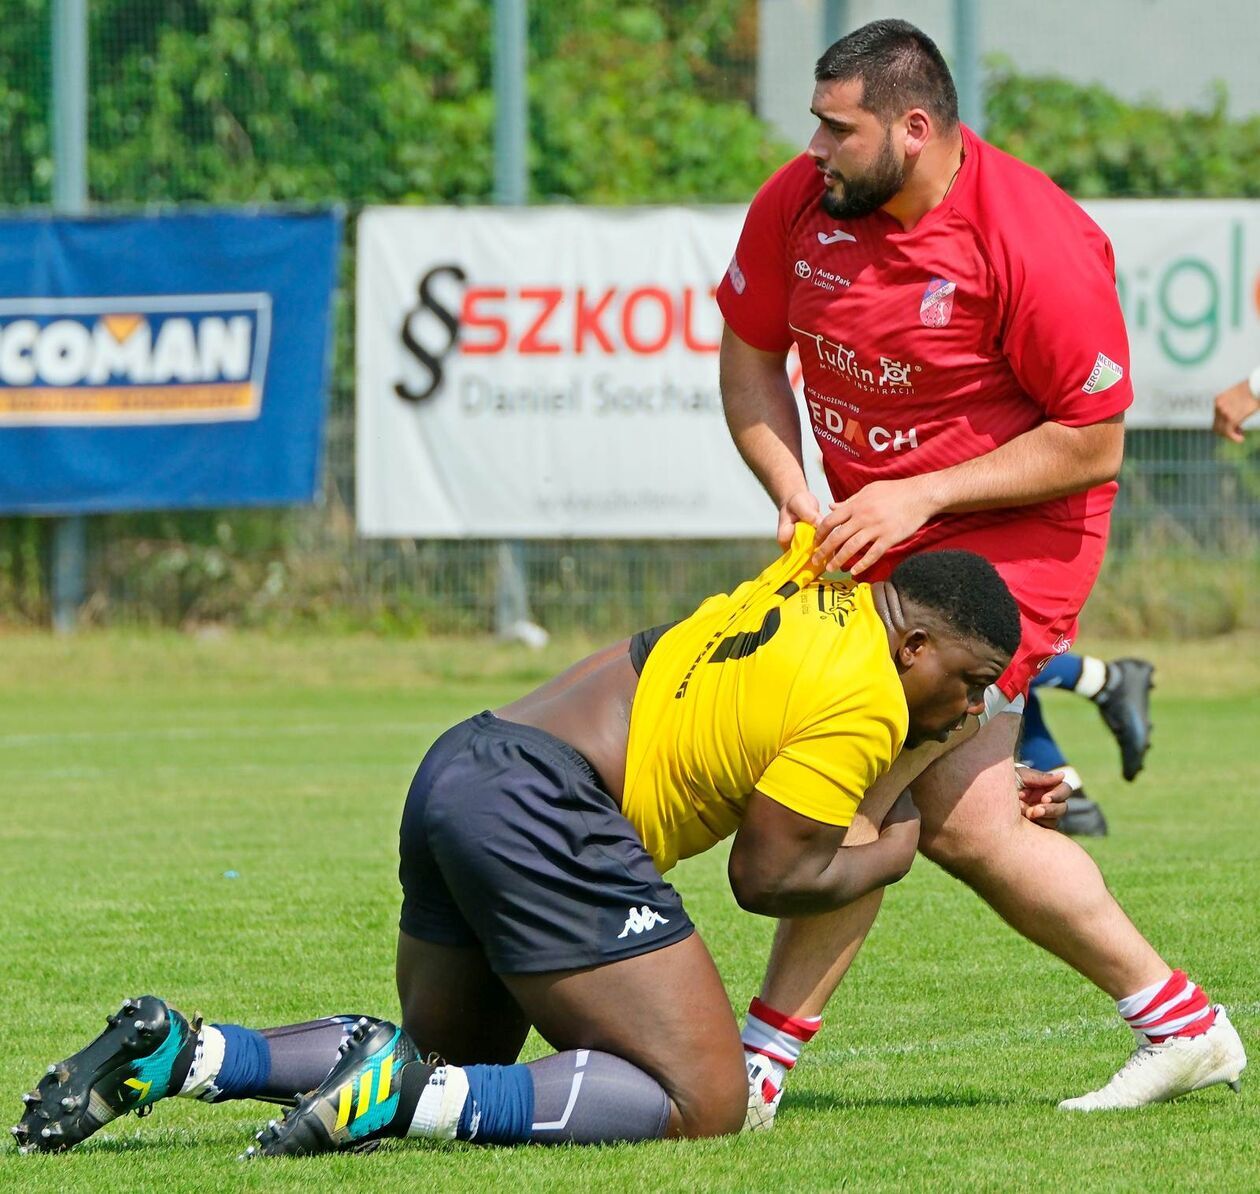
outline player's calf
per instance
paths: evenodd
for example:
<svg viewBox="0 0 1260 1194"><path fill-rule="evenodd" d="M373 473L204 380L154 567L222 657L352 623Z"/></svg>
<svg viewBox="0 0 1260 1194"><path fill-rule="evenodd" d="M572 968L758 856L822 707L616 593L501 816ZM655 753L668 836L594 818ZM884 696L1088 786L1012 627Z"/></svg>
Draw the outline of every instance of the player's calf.
<svg viewBox="0 0 1260 1194"><path fill-rule="evenodd" d="M297 1156L359 1149L380 1139L406 1137L496 1145L535 1144L599 1144L660 1139L671 1133L694 1137L738 1132L743 1105L741 1090L718 1091L683 1115L656 1080L624 1059L594 1049L573 1049L524 1065L449 1065L433 1059L423 1062L407 1034L393 1024L365 1022L356 1027L340 1061L317 1090L302 1098L295 1108L260 1132L245 1156Z"/></svg>

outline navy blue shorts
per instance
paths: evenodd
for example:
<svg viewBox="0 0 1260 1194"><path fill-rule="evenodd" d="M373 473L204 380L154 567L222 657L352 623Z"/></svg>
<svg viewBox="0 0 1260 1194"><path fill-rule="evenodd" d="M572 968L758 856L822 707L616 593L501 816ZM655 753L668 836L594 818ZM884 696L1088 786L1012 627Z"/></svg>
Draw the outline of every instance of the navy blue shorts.
<svg viewBox="0 0 1260 1194"><path fill-rule="evenodd" d="M400 831L401 930L420 940L449 946L480 946L495 973L509 974L578 969L646 953L686 938L694 929L675 890L662 878L637 835L587 760L568 744L540 730L499 719L485 711L445 732L428 751L410 787Z"/></svg>

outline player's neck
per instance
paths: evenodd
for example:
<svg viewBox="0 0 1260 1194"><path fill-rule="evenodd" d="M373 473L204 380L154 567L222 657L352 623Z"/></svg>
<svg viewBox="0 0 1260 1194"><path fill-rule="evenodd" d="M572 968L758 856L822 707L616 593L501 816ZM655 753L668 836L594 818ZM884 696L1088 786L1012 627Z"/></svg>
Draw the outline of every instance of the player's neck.
<svg viewBox="0 0 1260 1194"><path fill-rule="evenodd" d="M962 166L964 151L961 129L956 129L951 135L929 143L923 150L908 173L905 185L882 209L899 222L906 231L910 231L931 211L942 203L951 192Z"/></svg>

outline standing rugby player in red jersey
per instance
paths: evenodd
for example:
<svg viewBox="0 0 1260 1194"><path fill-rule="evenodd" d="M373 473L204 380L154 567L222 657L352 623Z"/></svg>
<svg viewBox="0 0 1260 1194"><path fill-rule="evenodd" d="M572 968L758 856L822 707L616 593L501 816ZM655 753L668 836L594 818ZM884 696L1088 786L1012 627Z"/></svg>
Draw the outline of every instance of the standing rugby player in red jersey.
<svg viewBox="0 0 1260 1194"><path fill-rule="evenodd" d="M812 108L819 125L806 151L769 178L754 200L718 299L727 324L720 357L727 420L740 452L779 508L779 539L786 542L797 519L817 524L821 557L866 579L882 578L907 552L965 547L992 560L1020 604L1024 641L969 734L908 752L871 791L845 845L871 839L890 803L909 785L922 816L920 850L981 895L1008 923L1108 993L1139 1041L1131 1060L1101 1089L1060 1103L1068 1111L1135 1107L1240 1077L1246 1054L1223 1010L1154 950L1112 897L1091 857L1064 835L1045 831L1062 811L1066 790L1020 789L1012 761L1029 679L1050 656L1067 650L1103 557L1123 449L1123 412L1131 402L1127 338L1116 292L1112 248L1098 226L1044 175L988 145L959 122L953 81L935 43L906 21L873 21L831 46L817 63ZM744 1035L750 1074L749 1126L771 1123L784 1080L865 937L881 900L878 892L834 914L781 922L760 998L753 1001ZM836 502L822 511L804 480L800 423L784 364L793 344L800 353L808 413Z"/></svg>

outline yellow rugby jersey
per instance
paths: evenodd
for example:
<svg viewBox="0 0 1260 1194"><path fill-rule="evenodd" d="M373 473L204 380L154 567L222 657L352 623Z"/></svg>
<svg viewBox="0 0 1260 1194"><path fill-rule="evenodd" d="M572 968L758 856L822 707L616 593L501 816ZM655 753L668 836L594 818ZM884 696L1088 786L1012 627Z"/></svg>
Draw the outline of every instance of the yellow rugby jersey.
<svg viewBox="0 0 1260 1194"><path fill-rule="evenodd" d="M818 581L808 566L815 536L808 524L799 524L790 550L754 580L741 585L731 594L712 597L662 636L648 655L632 702L622 809L662 872L735 832L753 788L812 820L848 827L865 792L889 767L903 745L909 724L903 691L869 585Z"/></svg>

